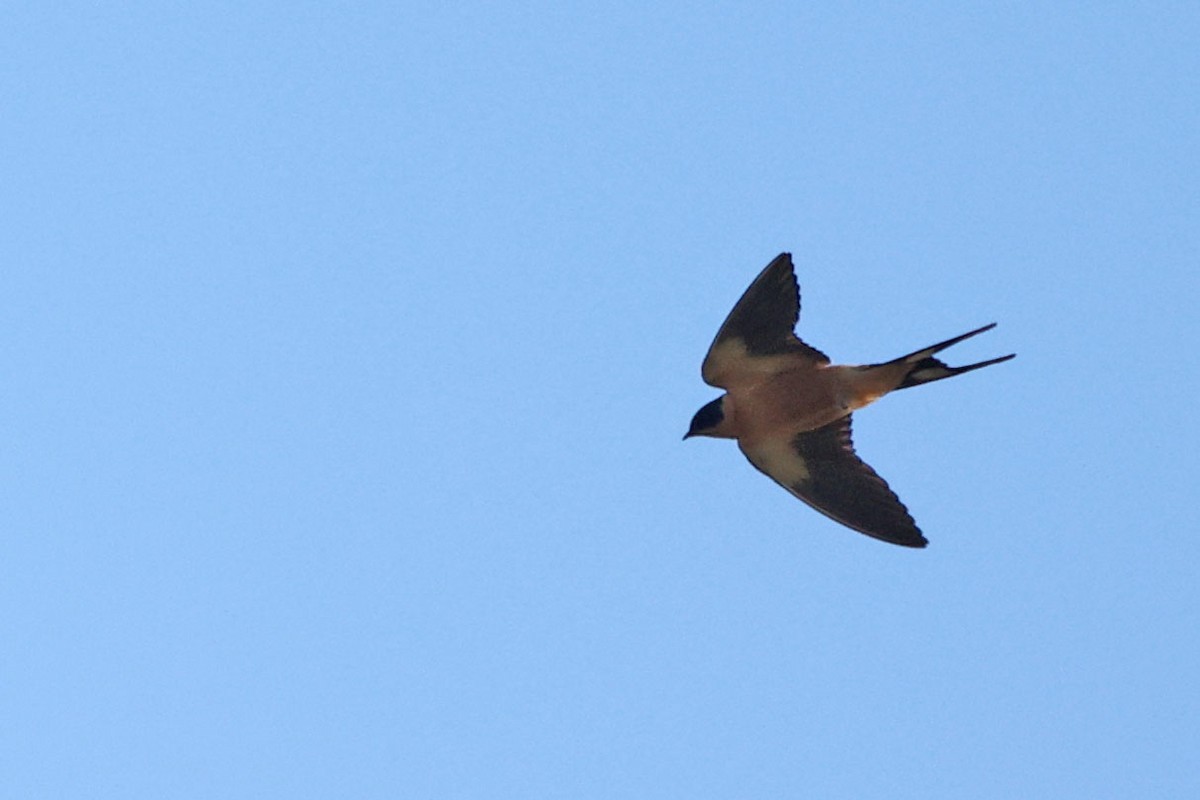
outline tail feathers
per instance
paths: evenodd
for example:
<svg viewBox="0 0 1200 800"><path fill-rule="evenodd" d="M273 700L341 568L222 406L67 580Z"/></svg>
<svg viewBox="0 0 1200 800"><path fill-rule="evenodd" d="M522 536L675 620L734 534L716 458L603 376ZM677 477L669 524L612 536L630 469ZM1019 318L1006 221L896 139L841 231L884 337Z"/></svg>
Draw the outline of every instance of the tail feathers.
<svg viewBox="0 0 1200 800"><path fill-rule="evenodd" d="M953 345L994 328L997 323L992 323L985 326L906 355L889 363L894 364L903 363L911 365L897 389L906 388L940 380L1013 359L1015 354L1008 355L960 367L950 367L932 355Z"/></svg>
<svg viewBox="0 0 1200 800"><path fill-rule="evenodd" d="M896 388L901 389L936 381L955 376L991 365L1007 361L1015 357L1014 353L1005 356L959 367L950 367L937 358L929 357L924 358L914 364L912 368Z"/></svg>

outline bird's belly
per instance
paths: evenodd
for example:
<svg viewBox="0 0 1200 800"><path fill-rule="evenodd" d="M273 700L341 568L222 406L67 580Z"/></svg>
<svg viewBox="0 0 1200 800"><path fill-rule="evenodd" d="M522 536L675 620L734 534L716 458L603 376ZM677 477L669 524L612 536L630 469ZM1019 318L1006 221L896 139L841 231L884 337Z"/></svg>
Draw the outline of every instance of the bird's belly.
<svg viewBox="0 0 1200 800"><path fill-rule="evenodd" d="M739 432L751 440L785 431L793 435L823 427L850 413L852 409L840 395L833 383L822 375L804 376L805 380L786 375L754 387L737 398Z"/></svg>

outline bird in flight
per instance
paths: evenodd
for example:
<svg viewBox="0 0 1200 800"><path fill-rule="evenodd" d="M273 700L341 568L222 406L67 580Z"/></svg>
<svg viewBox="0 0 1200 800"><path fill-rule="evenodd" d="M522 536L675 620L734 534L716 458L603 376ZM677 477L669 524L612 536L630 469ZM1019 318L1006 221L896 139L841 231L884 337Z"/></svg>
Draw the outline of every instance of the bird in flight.
<svg viewBox="0 0 1200 800"><path fill-rule="evenodd" d="M994 323L884 363L859 366L833 365L825 354L800 340L794 333L800 310L799 290L790 253L782 253L767 265L738 301L715 337L701 368L704 382L727 392L696 412L685 438L698 436L734 439L752 465L810 506L839 523L880 540L908 547L923 547L928 543L907 509L882 478L856 455L851 436L851 414L890 392L948 378L1015 358L1015 354L951 368L933 355L951 346L995 327Z"/></svg>

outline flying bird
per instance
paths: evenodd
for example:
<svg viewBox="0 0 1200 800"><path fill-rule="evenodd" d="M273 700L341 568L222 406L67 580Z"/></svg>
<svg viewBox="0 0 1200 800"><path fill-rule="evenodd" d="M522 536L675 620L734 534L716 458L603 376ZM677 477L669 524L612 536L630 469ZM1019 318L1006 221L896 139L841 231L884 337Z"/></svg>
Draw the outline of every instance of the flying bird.
<svg viewBox="0 0 1200 800"><path fill-rule="evenodd" d="M884 363L858 366L833 365L825 354L800 340L794 333L800 310L799 290L790 253L781 253L759 274L731 311L711 345L702 366L703 381L727 393L700 408L683 439L696 436L734 439L751 464L808 505L843 525L883 541L909 547L923 547L928 543L907 509L883 479L856 455L851 436L851 414L890 392L948 378L1015 358L1015 354L951 368L933 355L953 345L996 327L993 323Z"/></svg>

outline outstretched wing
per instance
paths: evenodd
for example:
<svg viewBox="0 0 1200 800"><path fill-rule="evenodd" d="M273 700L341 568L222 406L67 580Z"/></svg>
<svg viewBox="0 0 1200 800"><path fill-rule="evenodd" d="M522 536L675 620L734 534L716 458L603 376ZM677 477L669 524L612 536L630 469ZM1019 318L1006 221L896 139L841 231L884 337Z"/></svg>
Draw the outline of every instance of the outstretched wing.
<svg viewBox="0 0 1200 800"><path fill-rule="evenodd" d="M730 381L736 382L738 375L778 370L778 357L804 357L821 364L828 364L830 360L825 354L801 341L794 333L800 310L799 290L790 253L782 253L763 270L741 297L728 316L711 345L702 367L702 378L710 385L727 388Z"/></svg>
<svg viewBox="0 0 1200 800"><path fill-rule="evenodd" d="M851 418L847 416L822 428L798 434L790 440L771 441L742 450L753 465L813 508L848 527L883 541L910 547L923 547L928 543L904 505L878 474L855 454L851 437Z"/></svg>

